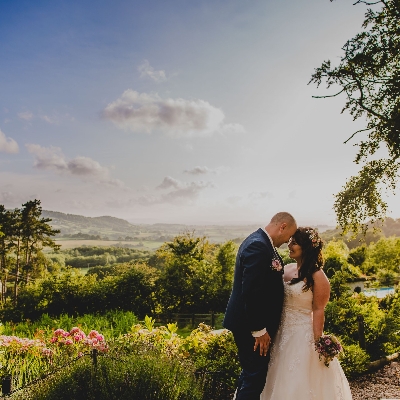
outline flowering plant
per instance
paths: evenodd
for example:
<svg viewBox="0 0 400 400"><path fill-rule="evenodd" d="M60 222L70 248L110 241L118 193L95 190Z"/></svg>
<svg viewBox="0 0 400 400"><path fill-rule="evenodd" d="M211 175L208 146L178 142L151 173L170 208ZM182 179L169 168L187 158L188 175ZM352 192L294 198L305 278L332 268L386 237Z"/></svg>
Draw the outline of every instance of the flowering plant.
<svg viewBox="0 0 400 400"><path fill-rule="evenodd" d="M83 355L85 350L97 349L102 352L106 352L108 350L108 346L105 341L104 336L95 330L91 330L87 336L79 327L73 327L69 332L64 330L60 328L54 331L53 337L50 341L50 343L62 348L72 355L75 353L79 357Z"/></svg>
<svg viewBox="0 0 400 400"><path fill-rule="evenodd" d="M306 232L309 236L310 241L312 242L312 246L316 248L317 247L319 246L322 241L322 240L319 236L317 231L316 230L311 228L311 229L306 230Z"/></svg>
<svg viewBox="0 0 400 400"><path fill-rule="evenodd" d="M323 335L315 341L315 350L317 351L320 360L323 359L324 361L324 365L328 367L330 362L341 353L344 351L338 339L333 335L326 334L328 335Z"/></svg>

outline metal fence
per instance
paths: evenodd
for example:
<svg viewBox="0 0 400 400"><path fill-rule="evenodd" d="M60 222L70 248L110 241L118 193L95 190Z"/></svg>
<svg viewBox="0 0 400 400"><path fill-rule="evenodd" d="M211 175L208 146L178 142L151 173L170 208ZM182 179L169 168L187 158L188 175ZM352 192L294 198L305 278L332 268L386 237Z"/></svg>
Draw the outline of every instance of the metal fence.
<svg viewBox="0 0 400 400"><path fill-rule="evenodd" d="M176 313L160 314L154 315L155 322L159 324L172 323L176 322L179 328L186 327L197 327L200 323L204 323L212 327L215 327L217 321L223 317L223 313L217 313L211 312L209 313Z"/></svg>
<svg viewBox="0 0 400 400"><path fill-rule="evenodd" d="M2 399L10 398L13 394L38 384L50 378L56 374L77 362L85 357L90 357L92 361L92 373L95 374L98 364L98 357L103 357L110 358L118 362L125 362L124 360L103 353L99 353L97 349L93 349L90 353L86 353L82 356L73 359L67 363L53 371L37 379L31 381L24 385L24 386L13 389L12 384L12 376L4 376L1 382L1 389L2 393L0 397ZM233 394L231 390L224 381L227 374L219 371L214 372L204 370L202 371L196 371L194 374L196 379L200 384L203 390L203 400L230 400ZM167 399L158 399L161 400L169 400Z"/></svg>

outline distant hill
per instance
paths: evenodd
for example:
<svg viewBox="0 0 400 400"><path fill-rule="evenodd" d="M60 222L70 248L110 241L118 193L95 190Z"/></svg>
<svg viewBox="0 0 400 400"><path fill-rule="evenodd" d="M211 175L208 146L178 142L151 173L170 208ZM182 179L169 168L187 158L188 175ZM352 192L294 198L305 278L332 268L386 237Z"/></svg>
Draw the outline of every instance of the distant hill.
<svg viewBox="0 0 400 400"><path fill-rule="evenodd" d="M377 242L381 237L400 236L400 219L387 218L383 223L377 223L373 226L379 230L374 233L373 229L368 230L365 237L361 236L360 235L351 240L349 235L344 236L346 237L341 236L341 230L337 229L333 229L327 230L321 233L321 236L326 242L335 238L344 240L347 244L350 249L358 246L364 242L369 245L372 242Z"/></svg>
<svg viewBox="0 0 400 400"><path fill-rule="evenodd" d="M138 243L144 243L143 247L146 247L146 242L152 242L154 247L156 243L161 244L186 231L193 232L198 236L206 236L210 241L220 243L230 240L240 243L247 235L257 229L260 225L199 225L167 224L163 223L135 225L123 219L110 216L90 217L45 210L41 213L44 217L53 219L50 224L61 231L57 238L66 238L88 240L100 240L127 241L132 242L132 246L138 247ZM387 218L381 227L382 231L377 233L367 232L366 242L377 241L382 236L400 236L400 219ZM343 239L339 230L320 224L317 228L326 242L334 238ZM360 237L346 242L350 248L360 245Z"/></svg>
<svg viewBox="0 0 400 400"><path fill-rule="evenodd" d="M62 233L68 233L71 229L71 233L77 233L77 231L86 232L88 230L107 230L130 233L137 229L134 225L123 219L109 216L93 217L88 217L72 214L65 214L61 212L43 210L42 215L46 218L51 218L52 220L51 225L55 228L62 230Z"/></svg>
<svg viewBox="0 0 400 400"><path fill-rule="evenodd" d="M166 241L172 240L174 236L187 232L192 232L198 236L205 236L212 242L222 243L228 240L235 240L238 244L250 233L257 229L260 226L252 225L234 225L230 226L216 225L199 225L167 224L163 223L134 225L125 220L109 216L93 217L86 217L81 215L67 214L55 211L43 210L43 217L51 219L50 226L61 231L57 236L58 239L89 240L103 240L124 241L132 242L132 246L141 247L147 247L146 242L153 242L152 249L157 242L160 245Z"/></svg>

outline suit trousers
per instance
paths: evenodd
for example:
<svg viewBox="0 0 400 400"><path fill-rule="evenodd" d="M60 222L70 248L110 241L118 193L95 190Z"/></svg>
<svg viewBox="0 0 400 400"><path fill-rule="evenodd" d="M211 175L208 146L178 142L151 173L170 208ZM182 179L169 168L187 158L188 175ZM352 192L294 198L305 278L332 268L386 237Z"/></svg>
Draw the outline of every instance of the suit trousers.
<svg viewBox="0 0 400 400"><path fill-rule="evenodd" d="M264 389L270 356L270 352L267 353L267 356L261 356L259 350L254 351L255 338L249 333L241 333L233 333L236 344L238 348L238 353L239 359L242 369L242 371L239 377L238 386L236 394L236 400L260 400L261 393Z"/></svg>

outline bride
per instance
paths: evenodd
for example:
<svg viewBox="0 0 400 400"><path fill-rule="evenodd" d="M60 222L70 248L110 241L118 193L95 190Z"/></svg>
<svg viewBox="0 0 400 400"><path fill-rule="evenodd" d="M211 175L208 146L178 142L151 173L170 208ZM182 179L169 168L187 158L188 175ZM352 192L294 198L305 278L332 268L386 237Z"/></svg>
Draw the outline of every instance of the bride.
<svg viewBox="0 0 400 400"><path fill-rule="evenodd" d="M298 228L289 242L290 257L297 263L285 265L284 270L284 305L281 324L271 349L271 357L265 386L259 400L281 400L285 399L308 400L312 399L325 400L351 400L352 396L349 385L337 358L333 359L327 368L314 349L314 341L321 337L323 333L324 317L324 309L329 299L330 293L330 284L322 269L323 262L321 252L323 243L316 230L309 228Z"/></svg>

